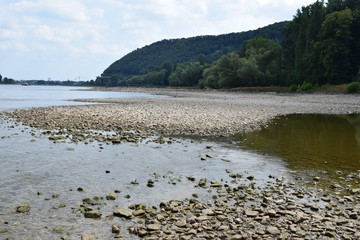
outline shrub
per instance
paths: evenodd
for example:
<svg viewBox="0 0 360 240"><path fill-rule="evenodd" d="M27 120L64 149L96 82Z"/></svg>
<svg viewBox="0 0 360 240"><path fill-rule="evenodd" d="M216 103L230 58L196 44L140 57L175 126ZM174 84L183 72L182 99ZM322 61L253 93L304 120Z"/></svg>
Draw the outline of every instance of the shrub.
<svg viewBox="0 0 360 240"><path fill-rule="evenodd" d="M298 88L296 84L292 84L291 86L290 84L289 90L293 92L294 92L298 90Z"/></svg>
<svg viewBox="0 0 360 240"><path fill-rule="evenodd" d="M360 92L360 82L353 82L349 84L348 85L346 91L348 93L356 93Z"/></svg>
<svg viewBox="0 0 360 240"><path fill-rule="evenodd" d="M305 82L301 85L300 90L303 91L308 91L312 89L313 88L312 84L308 82Z"/></svg>

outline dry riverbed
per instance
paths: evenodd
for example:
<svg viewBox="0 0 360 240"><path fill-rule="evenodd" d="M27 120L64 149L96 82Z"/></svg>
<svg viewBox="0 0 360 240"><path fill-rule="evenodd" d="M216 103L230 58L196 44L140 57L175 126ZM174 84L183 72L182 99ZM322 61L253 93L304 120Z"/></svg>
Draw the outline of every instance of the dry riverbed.
<svg viewBox="0 0 360 240"><path fill-rule="evenodd" d="M134 131L149 135L170 134L175 135L228 136L243 131L247 131L258 127L276 116L297 113L322 113L339 114L360 113L360 97L356 95L281 95L274 93L251 94L245 93L189 91L180 91L160 89L151 91L155 94L160 94L172 96L167 98L108 99L89 99L77 101L108 103L100 105L55 107L14 111L9 116L27 125L42 129L77 130L98 130L118 132L125 131Z"/></svg>
<svg viewBox="0 0 360 240"><path fill-rule="evenodd" d="M355 186L336 186L335 191L325 191L303 185L300 178L288 179L278 176L270 176L265 184L258 184L257 177L236 172L229 167L220 179L196 178L192 176L183 176L192 186L193 196L188 199L164 201L152 206L145 205L141 201L126 208L119 208L115 202L120 199L121 191L115 189L112 193L105 193L101 196L81 199L82 203L70 208L74 215L92 221L106 221L108 226L108 234L106 239L120 238L129 239L257 239L360 239L360 189ZM295 113L332 113L337 114L360 113L359 95L328 95L310 94L281 95L274 93L247 93L229 92L155 89L143 89L143 91L170 96L166 98L132 99L94 99L85 101L105 103L100 105L55 107L19 110L6 114L12 119L40 130L42 134L46 134L51 141L89 144L95 142L111 144L152 142L154 144L172 144L177 140L168 136L217 136L230 137L236 133L255 129L277 116ZM69 229L59 227L52 229L55 239L79 239L80 236L74 236ZM14 210L14 214L28 216L33 213L30 205L18 205ZM168 176L155 175L146 182L146 188L154 188L159 180ZM81 239L105 239L95 234L82 233ZM360 182L360 171L342 177ZM194 189L208 192L207 199L200 198ZM201 157L198 161L206 161L214 158L211 152ZM10 230L4 226L0 231L5 236ZM312 182L321 182L321 178L315 177ZM135 91L140 89L119 89L123 91ZM67 208L64 204L57 208ZM212 146L205 147L210 151ZM76 189L76 193L84 189Z"/></svg>

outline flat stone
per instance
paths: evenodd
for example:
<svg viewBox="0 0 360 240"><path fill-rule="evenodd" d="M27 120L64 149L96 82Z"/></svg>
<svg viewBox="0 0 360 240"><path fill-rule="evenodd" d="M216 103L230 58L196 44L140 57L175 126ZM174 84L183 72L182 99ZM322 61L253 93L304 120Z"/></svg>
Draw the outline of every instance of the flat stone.
<svg viewBox="0 0 360 240"><path fill-rule="evenodd" d="M95 236L87 234L85 234L81 236L81 240L97 240L97 238Z"/></svg>
<svg viewBox="0 0 360 240"><path fill-rule="evenodd" d="M210 219L206 216L200 216L195 219L199 222L204 221Z"/></svg>
<svg viewBox="0 0 360 240"><path fill-rule="evenodd" d="M238 235L233 235L231 238L231 240L240 240L244 239L242 235L240 235L236 234Z"/></svg>
<svg viewBox="0 0 360 240"><path fill-rule="evenodd" d="M212 216L215 215L214 211L211 209L203 209L202 212L204 215Z"/></svg>
<svg viewBox="0 0 360 240"><path fill-rule="evenodd" d="M180 220L176 222L175 221L175 225L178 227L186 227L187 223L186 224L186 220L182 219L184 220Z"/></svg>
<svg viewBox="0 0 360 240"><path fill-rule="evenodd" d="M280 234L280 230L276 227L272 226L270 226L266 228L266 232L273 235L277 235Z"/></svg>
<svg viewBox="0 0 360 240"><path fill-rule="evenodd" d="M56 233L62 234L60 233L64 233L67 231L63 228L59 227L57 227L53 228L53 231L51 232Z"/></svg>
<svg viewBox="0 0 360 240"><path fill-rule="evenodd" d="M98 219L102 217L102 213L98 212L88 211L90 212L85 212L84 215L85 218L91 218Z"/></svg>
<svg viewBox="0 0 360 240"><path fill-rule="evenodd" d="M115 211L114 209L113 215L118 217L131 218L133 215L131 210L127 209L116 209Z"/></svg>
<svg viewBox="0 0 360 240"><path fill-rule="evenodd" d="M141 209L134 211L131 213L135 216L139 216L145 214L145 210Z"/></svg>
<svg viewBox="0 0 360 240"><path fill-rule="evenodd" d="M99 201L98 197L93 197L95 198L86 198L82 200L83 202L88 204L91 205L99 205L104 204L100 201Z"/></svg>
<svg viewBox="0 0 360 240"><path fill-rule="evenodd" d="M251 217L255 217L259 215L259 212L258 211L246 210L244 211L246 212L244 212L246 216Z"/></svg>
<svg viewBox="0 0 360 240"><path fill-rule="evenodd" d="M161 225L159 224L149 224L146 226L149 231L157 231L161 229Z"/></svg>

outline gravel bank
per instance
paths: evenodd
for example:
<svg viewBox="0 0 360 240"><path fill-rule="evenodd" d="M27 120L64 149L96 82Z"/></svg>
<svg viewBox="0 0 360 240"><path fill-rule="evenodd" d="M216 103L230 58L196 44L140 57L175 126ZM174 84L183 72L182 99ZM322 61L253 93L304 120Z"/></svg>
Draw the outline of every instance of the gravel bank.
<svg viewBox="0 0 360 240"><path fill-rule="evenodd" d="M309 94L281 95L274 93L237 93L213 91L209 92L195 91L154 90L144 89L144 91L171 96L166 98L111 99L97 99L77 100L82 101L108 103L100 105L55 107L19 110L9 114L15 119L31 126L44 129L76 129L87 130L92 129L113 131L128 130L139 130L148 134L174 134L211 136L218 135L229 135L239 132L253 129L266 122L276 116L294 113L329 113L333 114L360 113L360 99L358 95L325 95Z"/></svg>

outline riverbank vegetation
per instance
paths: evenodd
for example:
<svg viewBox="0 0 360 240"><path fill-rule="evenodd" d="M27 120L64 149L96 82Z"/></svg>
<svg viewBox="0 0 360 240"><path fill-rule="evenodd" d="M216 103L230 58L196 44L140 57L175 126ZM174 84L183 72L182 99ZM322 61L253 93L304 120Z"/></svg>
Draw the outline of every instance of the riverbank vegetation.
<svg viewBox="0 0 360 240"><path fill-rule="evenodd" d="M16 82L16 81L10 78L6 77L3 78L1 74L0 75L0 84L15 84Z"/></svg>
<svg viewBox="0 0 360 240"><path fill-rule="evenodd" d="M205 36L186 39L164 40L134 51L115 62L106 69L103 74L89 84L95 86L169 86L176 87L180 86L221 89L277 86L286 88L293 91L309 91L331 85L347 85L345 92L358 92L358 83L352 83L360 80L360 2L352 0L330 0L326 3L319 1L299 9L291 21L274 24L264 28L249 32L216 36Z"/></svg>

